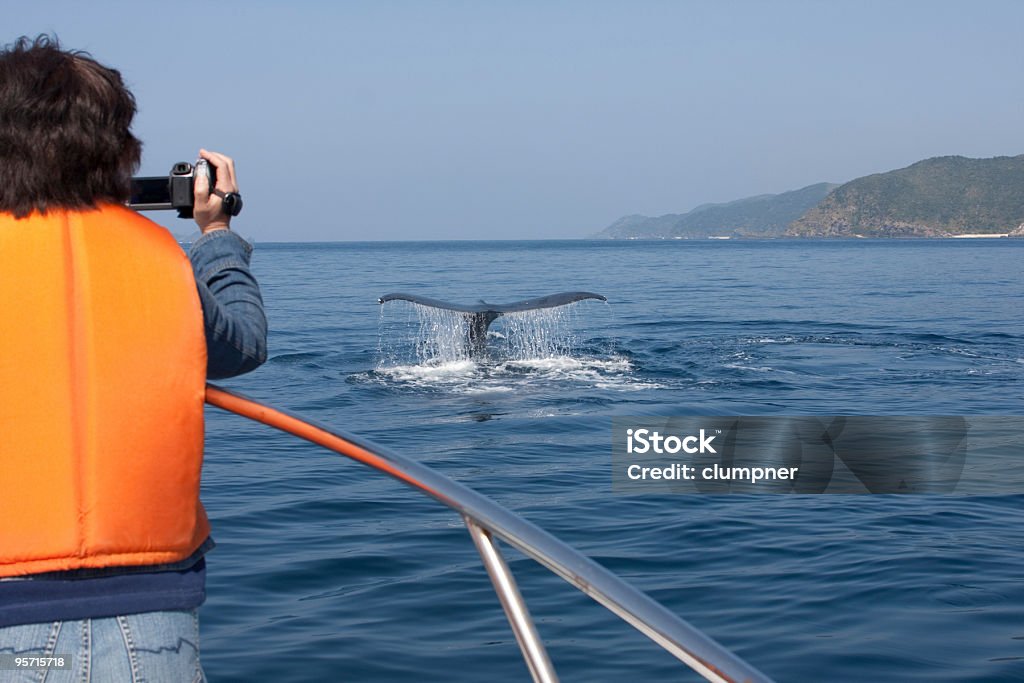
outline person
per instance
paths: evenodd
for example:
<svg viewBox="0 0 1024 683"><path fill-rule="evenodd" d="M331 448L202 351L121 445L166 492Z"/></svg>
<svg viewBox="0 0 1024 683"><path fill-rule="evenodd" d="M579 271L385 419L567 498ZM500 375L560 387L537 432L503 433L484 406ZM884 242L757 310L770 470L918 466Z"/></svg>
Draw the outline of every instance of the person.
<svg viewBox="0 0 1024 683"><path fill-rule="evenodd" d="M137 104L118 73L82 52L65 51L54 37L22 38L0 52L0 403L0 680L41 680L30 659L15 665L14 657L66 658L48 671L45 681L201 681L197 609L205 597L205 553L211 549L210 526L198 497L203 448L203 401L206 377L229 377L251 371L265 361L267 325L259 287L249 268L251 247L232 230L221 195L239 191L233 159L204 149L198 154L217 170L214 189L201 173L195 182L194 218L202 234L185 254L168 231L125 207L142 148L130 129Z"/></svg>

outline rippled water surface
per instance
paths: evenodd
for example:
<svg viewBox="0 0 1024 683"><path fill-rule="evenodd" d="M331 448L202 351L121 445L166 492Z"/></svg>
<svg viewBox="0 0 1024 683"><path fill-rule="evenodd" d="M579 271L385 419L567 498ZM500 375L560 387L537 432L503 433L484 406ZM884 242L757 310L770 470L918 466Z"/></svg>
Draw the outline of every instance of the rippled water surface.
<svg viewBox="0 0 1024 683"><path fill-rule="evenodd" d="M1024 681L1024 495L980 497L612 495L610 465L612 416L711 414L1021 415L1024 410L1024 240L860 241L359 243L257 245L254 260L271 323L271 358L262 369L225 385L403 452L488 495L593 557L779 681ZM210 556L209 598L202 612L204 663L211 680L526 681L527 671L471 541L455 514L373 470L210 408L203 492L219 546ZM509 550L509 559L563 681L692 680L685 668L623 622L532 562ZM462 303L524 299L565 290L599 291L609 302L585 301L549 314L502 317L492 325L485 356L463 354L452 321L405 302L376 303L378 296L398 290Z"/></svg>

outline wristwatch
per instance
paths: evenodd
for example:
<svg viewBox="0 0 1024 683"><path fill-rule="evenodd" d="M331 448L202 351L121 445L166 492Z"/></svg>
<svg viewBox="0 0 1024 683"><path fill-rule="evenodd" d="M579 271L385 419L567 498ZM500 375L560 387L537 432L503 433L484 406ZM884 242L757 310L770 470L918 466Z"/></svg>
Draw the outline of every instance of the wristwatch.
<svg viewBox="0 0 1024 683"><path fill-rule="evenodd" d="M241 211L243 207L243 203L241 195L236 192L225 192L215 189L211 192L222 199L222 209L228 216L237 216Z"/></svg>

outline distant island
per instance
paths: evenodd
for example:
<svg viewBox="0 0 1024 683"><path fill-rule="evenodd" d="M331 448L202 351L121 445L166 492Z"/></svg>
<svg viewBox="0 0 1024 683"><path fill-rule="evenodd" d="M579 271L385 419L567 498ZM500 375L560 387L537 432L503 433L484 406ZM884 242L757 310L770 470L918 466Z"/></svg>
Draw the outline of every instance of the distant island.
<svg viewBox="0 0 1024 683"><path fill-rule="evenodd" d="M1024 155L986 159L973 159L957 156L938 157L921 161L906 168L862 177L841 185L821 183L781 194L756 196L725 203L700 205L687 213L653 217L631 215L621 218L595 236L602 239L684 239L804 237L917 237L1024 236Z"/></svg>

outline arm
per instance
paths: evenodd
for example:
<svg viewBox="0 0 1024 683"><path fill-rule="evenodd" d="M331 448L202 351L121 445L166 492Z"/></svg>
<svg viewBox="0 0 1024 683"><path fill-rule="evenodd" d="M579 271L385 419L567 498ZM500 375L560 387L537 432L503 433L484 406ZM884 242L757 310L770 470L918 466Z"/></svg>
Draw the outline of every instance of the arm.
<svg viewBox="0 0 1024 683"><path fill-rule="evenodd" d="M215 379L236 376L253 370L267 359L267 324L259 287L249 268L252 247L236 234L228 230L215 230L207 233L194 242L189 253L195 275L197 288L202 306L208 355L208 376Z"/></svg>
<svg viewBox="0 0 1024 683"><path fill-rule="evenodd" d="M217 169L216 191L212 192L205 173L196 173L194 217L203 235L192 246L189 253L203 310L208 357L208 376L212 378L226 378L249 372L265 362L267 353L267 325L259 287L249 268L252 246L229 229L231 216L222 209L222 193L238 191L233 159L220 154L200 149L200 156Z"/></svg>

